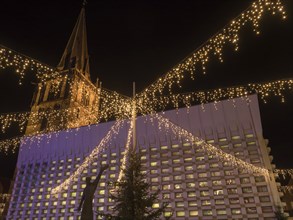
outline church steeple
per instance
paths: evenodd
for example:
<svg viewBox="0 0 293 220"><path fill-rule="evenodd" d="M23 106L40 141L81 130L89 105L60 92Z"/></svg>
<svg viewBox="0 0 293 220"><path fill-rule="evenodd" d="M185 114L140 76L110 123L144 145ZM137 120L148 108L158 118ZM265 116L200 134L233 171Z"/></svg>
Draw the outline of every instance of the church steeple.
<svg viewBox="0 0 293 220"><path fill-rule="evenodd" d="M61 59L57 67L58 70L66 70L74 68L75 69L84 75L85 75L86 78L90 80L89 59L87 43L87 37L85 17L85 8L83 7L80 13L72 33L63 54Z"/></svg>
<svg viewBox="0 0 293 220"><path fill-rule="evenodd" d="M61 59L57 67L60 73L60 77L49 79L45 81L39 82L32 102L31 115L29 119L26 131L26 134L35 134L39 132L48 132L77 127L86 125L96 123L98 114L99 106L100 88L92 83L90 78L89 63L89 58L87 44L87 37L85 19L85 10L83 6L77 21L66 47Z"/></svg>

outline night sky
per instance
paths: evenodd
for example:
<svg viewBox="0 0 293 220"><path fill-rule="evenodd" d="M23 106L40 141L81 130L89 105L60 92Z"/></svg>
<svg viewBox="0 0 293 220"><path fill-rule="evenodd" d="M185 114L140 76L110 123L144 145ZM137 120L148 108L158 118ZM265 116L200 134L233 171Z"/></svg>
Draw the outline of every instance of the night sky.
<svg viewBox="0 0 293 220"><path fill-rule="evenodd" d="M132 94L132 81L136 82L137 90L140 91L166 72L221 29L250 5L252 1L234 0L179 0L175 1L165 0L117 1L107 0L89 0L86 9L88 40L88 44L90 56L91 75L93 82L98 77L106 88L128 95ZM249 26L240 32L240 47L238 52L234 52L232 47L228 46L224 49L224 63L220 63L216 58L212 58L207 67L207 75L197 74L194 82L186 78L183 83L182 92L200 90L246 84L250 82L262 82L293 77L293 42L293 0L283 0L287 14L287 20L282 20L279 15L273 16L265 14L260 24L261 35L256 35ZM1 3L0 24L0 44L8 47L54 67L58 64L75 23L83 1L58 0L43 1L29 0L27 1L6 1ZM280 99L272 97L267 104L260 103L260 107L264 136L268 139L274 158L274 162L278 168L286 168L293 167L293 142L292 138L293 130L293 91L286 93L286 103L281 103ZM0 72L0 112L29 111L36 80L31 73L24 81L24 85L18 86L18 77L12 70L8 69ZM17 154L6 156L0 153L0 176L12 177ZM18 135L13 128L5 134L0 134L1 139Z"/></svg>

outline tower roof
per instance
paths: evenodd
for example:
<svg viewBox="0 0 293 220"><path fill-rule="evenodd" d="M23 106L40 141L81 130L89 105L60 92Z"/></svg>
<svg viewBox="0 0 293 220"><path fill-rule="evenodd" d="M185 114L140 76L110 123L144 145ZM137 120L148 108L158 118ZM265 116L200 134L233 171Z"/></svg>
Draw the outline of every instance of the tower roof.
<svg viewBox="0 0 293 220"><path fill-rule="evenodd" d="M83 7L80 13L72 33L63 54L61 59L57 67L57 69L62 70L71 69L69 68L74 68L76 69L86 76L86 78L90 79L89 64L89 58L87 44L86 22L85 21L85 11L84 7Z"/></svg>

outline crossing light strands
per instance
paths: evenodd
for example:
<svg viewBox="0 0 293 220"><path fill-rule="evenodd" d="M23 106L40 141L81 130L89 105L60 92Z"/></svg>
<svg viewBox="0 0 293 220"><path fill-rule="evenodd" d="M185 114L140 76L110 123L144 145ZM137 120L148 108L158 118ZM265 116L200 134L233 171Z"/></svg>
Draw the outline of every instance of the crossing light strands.
<svg viewBox="0 0 293 220"><path fill-rule="evenodd" d="M80 166L72 173L70 177L69 177L65 180L59 185L53 188L51 192L52 195L56 195L60 193L62 190L66 190L76 178L79 178L82 174L83 171L92 163L97 160L97 159L101 154L110 144L114 137L118 134L119 130L123 127L125 121L119 120L115 122L115 123L110 129L100 142L93 150L90 154L90 155L86 157Z"/></svg>
<svg viewBox="0 0 293 220"><path fill-rule="evenodd" d="M244 161L230 154L226 153L220 149L217 148L210 144L205 142L203 139L196 137L192 134L183 128L173 123L168 119L160 115L156 114L153 116L158 120L160 127L165 129L165 130L177 135L183 139L187 140L191 142L194 148L198 147L202 149L207 155L212 156L223 162L225 162L235 168L244 170L248 173L255 175L263 175L267 177L268 177L269 173L267 169L260 167L258 167L254 165Z"/></svg>
<svg viewBox="0 0 293 220"><path fill-rule="evenodd" d="M163 94L164 91L168 89L171 94L173 85L178 85L181 87L180 83L187 73L189 73L192 80L194 76L198 68L202 68L203 73L205 73L206 66L211 56L217 56L222 63L223 61L223 47L228 44L234 45L235 50L238 51L239 34L240 30L248 24L252 24L254 32L258 35L260 33L259 28L259 24L262 17L265 12L270 12L271 15L280 14L284 20L286 17L286 13L280 0L259 0L253 2L249 8L232 21L220 31L212 37L185 59L170 70L162 77L148 87L141 93L140 92L139 97L145 99L148 97L155 97L159 94Z"/></svg>

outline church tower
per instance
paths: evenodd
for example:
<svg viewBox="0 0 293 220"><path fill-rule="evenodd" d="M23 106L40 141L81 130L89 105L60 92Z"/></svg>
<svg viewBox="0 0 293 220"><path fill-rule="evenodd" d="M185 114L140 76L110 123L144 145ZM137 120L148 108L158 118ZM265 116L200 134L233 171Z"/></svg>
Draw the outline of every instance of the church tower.
<svg viewBox="0 0 293 220"><path fill-rule="evenodd" d="M85 10L83 6L76 23L61 59L57 67L58 75L57 77L38 83L38 85L33 98L31 112L26 131L26 134L36 134L40 132L48 132L83 126L97 122L100 87L97 82L95 85L91 82L90 76L89 59L87 44L87 39L85 17Z"/></svg>

